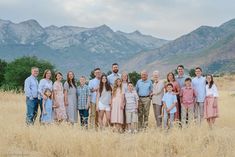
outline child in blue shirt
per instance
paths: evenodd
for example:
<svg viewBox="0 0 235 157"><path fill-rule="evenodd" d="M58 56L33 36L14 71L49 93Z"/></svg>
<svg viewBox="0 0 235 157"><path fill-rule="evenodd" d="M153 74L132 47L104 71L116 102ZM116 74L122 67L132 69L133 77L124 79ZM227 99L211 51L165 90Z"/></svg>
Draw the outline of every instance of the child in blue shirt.
<svg viewBox="0 0 235 157"><path fill-rule="evenodd" d="M173 86L170 82L168 85L167 83L167 91L164 95L162 99L163 103L163 108L164 116L163 114L164 124L164 128L165 128L169 127L167 128L173 127L174 115L175 114L177 110L176 108L177 98L175 94L174 94L172 90L173 90Z"/></svg>

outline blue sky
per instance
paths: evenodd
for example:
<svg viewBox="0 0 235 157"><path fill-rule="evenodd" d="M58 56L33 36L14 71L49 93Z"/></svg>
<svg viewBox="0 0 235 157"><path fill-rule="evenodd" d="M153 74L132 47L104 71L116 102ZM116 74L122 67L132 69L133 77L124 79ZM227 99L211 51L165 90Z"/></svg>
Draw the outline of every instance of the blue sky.
<svg viewBox="0 0 235 157"><path fill-rule="evenodd" d="M57 26L70 25L85 27L95 27L104 24L108 25L114 30L120 30L126 32L131 32L138 30L143 33L166 39L174 39L193 30L202 25L217 26L235 17L235 0L0 0L0 18L6 20L10 20L13 22L19 22L30 19L36 19L42 26L57 25Z"/></svg>

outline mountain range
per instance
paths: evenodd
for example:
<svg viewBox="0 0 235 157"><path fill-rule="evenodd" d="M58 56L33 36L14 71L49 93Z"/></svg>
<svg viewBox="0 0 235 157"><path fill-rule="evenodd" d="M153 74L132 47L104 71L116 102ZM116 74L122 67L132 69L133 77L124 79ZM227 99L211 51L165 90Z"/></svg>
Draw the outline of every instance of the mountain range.
<svg viewBox="0 0 235 157"><path fill-rule="evenodd" d="M99 66L105 71L111 70L111 63L118 62L121 68L130 71L135 70L139 71L145 69L149 71L160 70L164 74L174 69L179 64L184 64L189 69L199 65L207 72L215 73L218 72L228 72L235 71L235 19L233 19L217 27L202 26L193 31L174 40L170 41L154 37L150 35L145 35L138 31L127 33L120 31L114 31L106 25L102 25L94 28L89 28L70 26L65 26L59 27L55 26L43 27L35 20L29 20L19 23L15 23L5 20L0 20L0 58L10 61L21 56L36 56L39 58L47 60L55 65L55 67L63 72L70 70L74 71L80 75L88 75L92 69Z"/></svg>

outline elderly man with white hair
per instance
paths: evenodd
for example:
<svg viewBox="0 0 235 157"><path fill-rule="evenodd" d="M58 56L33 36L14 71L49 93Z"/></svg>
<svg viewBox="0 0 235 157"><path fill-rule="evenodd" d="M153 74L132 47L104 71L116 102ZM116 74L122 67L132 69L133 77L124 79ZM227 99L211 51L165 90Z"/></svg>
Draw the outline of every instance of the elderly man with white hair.
<svg viewBox="0 0 235 157"><path fill-rule="evenodd" d="M137 81L136 88L137 93L139 97L138 117L138 121L139 121L138 125L139 129L142 129L147 128L148 124L148 119L149 115L150 105L151 99L150 98L152 94L152 90L153 86L152 85L152 81L148 79L148 75L147 71L143 70L141 73L141 79Z"/></svg>
<svg viewBox="0 0 235 157"><path fill-rule="evenodd" d="M153 74L153 88L152 99L153 109L154 113L157 126L157 127L161 127L162 123L161 124L162 120L161 115L162 102L162 98L164 94L164 87L165 85L163 80L160 80L160 76L159 71L154 71Z"/></svg>

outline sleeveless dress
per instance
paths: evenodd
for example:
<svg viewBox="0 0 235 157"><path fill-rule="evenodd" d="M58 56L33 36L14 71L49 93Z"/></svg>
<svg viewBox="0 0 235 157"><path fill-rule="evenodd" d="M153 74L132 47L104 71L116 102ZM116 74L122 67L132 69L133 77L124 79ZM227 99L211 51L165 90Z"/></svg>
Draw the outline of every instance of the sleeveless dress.
<svg viewBox="0 0 235 157"><path fill-rule="evenodd" d="M45 109L47 114L42 114L41 121L41 122L46 123L52 123L53 119L52 118L52 100L48 98L48 99L42 101L46 101L44 103Z"/></svg>
<svg viewBox="0 0 235 157"><path fill-rule="evenodd" d="M123 102L122 101L122 97L123 91L122 93L119 87L116 92L116 94L114 98L113 96L112 103L111 118L111 123L116 123L123 124L124 120L123 119L124 112L123 114L123 109L121 109L121 106Z"/></svg>
<svg viewBox="0 0 235 157"><path fill-rule="evenodd" d="M58 120L66 120L67 118L66 111L64 103L64 95L63 90L64 90L61 82L55 82L53 86L54 96L54 101L55 99L54 103L57 107L54 109L55 115L55 119Z"/></svg>

